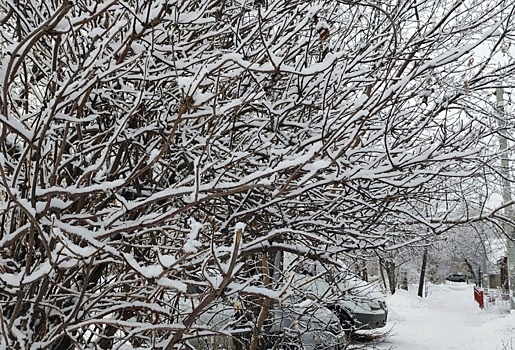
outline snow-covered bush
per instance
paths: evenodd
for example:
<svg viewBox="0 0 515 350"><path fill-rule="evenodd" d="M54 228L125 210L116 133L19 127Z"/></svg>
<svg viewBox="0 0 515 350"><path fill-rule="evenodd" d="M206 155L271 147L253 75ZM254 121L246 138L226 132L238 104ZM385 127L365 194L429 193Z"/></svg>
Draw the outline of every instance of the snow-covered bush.
<svg viewBox="0 0 515 350"><path fill-rule="evenodd" d="M446 229L446 223L473 219L461 210L455 218L452 204L466 198L449 196L449 210L429 220L419 206L429 198L453 191L457 182L481 169L487 174L495 156L483 154L494 132L484 120L489 110L484 107L493 86L515 76L508 45L514 33L511 1L362 1L208 0L46 1L0 2L0 148L0 231L0 348L38 349L100 348L179 348L198 325L199 315L222 298L235 296L254 300L259 307L281 297L268 277L274 252L282 250L330 261L330 253L357 253L361 250L393 248L421 240ZM185 316L178 307L180 298L201 298L195 308ZM255 346L267 312L256 312L251 347ZM506 61L490 64L499 52L506 54ZM420 222L431 229L420 232L411 224Z"/></svg>

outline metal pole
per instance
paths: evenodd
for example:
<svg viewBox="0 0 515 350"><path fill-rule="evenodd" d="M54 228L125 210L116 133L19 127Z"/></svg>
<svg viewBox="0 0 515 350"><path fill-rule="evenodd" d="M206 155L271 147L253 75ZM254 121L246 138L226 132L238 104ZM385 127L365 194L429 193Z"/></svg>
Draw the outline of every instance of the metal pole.
<svg viewBox="0 0 515 350"><path fill-rule="evenodd" d="M486 236L482 225L479 226L480 233L483 238L482 247L483 249L482 264L480 268L479 277L479 286L485 288L489 288L489 280L488 276L489 272L487 260L487 257ZM480 191L479 198L479 203L483 203L484 197L483 199L483 195Z"/></svg>
<svg viewBox="0 0 515 350"><path fill-rule="evenodd" d="M502 88L497 88L496 93L499 133L500 156L502 180L503 203L509 203L512 201L508 152L508 144L506 136L506 122L504 114L504 93ZM510 298L511 309L515 309L515 300L514 296L515 286L515 238L513 225L506 223L503 226L507 239L507 257L508 283ZM504 208L504 213L509 219L513 219L513 210L512 205L509 205Z"/></svg>

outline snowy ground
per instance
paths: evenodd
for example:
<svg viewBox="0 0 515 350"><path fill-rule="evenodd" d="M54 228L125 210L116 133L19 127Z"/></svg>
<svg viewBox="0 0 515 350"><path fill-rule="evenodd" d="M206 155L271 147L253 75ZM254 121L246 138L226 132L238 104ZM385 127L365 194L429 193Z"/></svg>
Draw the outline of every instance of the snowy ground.
<svg viewBox="0 0 515 350"><path fill-rule="evenodd" d="M387 330L391 333L389 337L377 347L378 349L413 350L515 350L515 312L510 313L501 307L491 307L481 311L473 298L473 286L462 283L455 283L449 282L445 284L428 286L426 298L418 298L415 288L409 291L399 290L393 295L388 297L389 315Z"/></svg>

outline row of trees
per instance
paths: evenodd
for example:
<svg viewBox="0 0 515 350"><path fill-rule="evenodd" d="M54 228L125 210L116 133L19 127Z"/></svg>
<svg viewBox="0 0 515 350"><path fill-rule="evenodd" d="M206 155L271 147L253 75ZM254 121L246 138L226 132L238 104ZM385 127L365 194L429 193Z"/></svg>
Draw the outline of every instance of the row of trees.
<svg viewBox="0 0 515 350"><path fill-rule="evenodd" d="M261 305L271 304L268 267L275 251L288 251L328 262L337 254L355 256L371 250L382 254L402 247L424 243L458 225L502 216L498 210L486 211L478 196L478 187L496 191L492 179L498 175L495 112L489 103L494 86L513 84L515 66L509 46L514 36L513 1L404 0L400 1L210 0L7 1L0 2L0 124L0 196L0 345L5 348L63 349L78 348L182 348L193 333L210 327L198 323L198 316L224 297L237 295ZM196 307L186 313L178 306L183 298L198 298ZM262 325L259 316L252 325L254 347Z"/></svg>

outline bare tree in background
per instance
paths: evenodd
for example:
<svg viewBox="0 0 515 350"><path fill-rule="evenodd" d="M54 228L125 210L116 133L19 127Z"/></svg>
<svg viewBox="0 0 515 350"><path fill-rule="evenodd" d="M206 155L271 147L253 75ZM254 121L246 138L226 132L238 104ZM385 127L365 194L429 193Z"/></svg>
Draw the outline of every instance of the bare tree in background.
<svg viewBox="0 0 515 350"><path fill-rule="evenodd" d="M265 255L284 250L328 261L331 254L390 249L422 241L447 230L449 223L464 223L498 213L469 214L451 209L429 219L419 208L437 193L454 192L460 182L478 172L494 173L495 152L483 152L497 131L486 122L490 112L486 106L493 87L500 82L513 85L515 67L508 48L514 36L513 1L404 0L400 1L257 1L235 0L135 1L15 1L0 1L0 125L0 194L0 345L5 348L49 349L180 348L194 335L212 330L198 320L201 314L223 299L237 297L261 304L270 302L270 290L280 288L269 283ZM229 335L259 323L242 316L220 331ZM184 300L197 300L187 312L181 308ZM409 229L414 222L427 228L421 232Z"/></svg>

